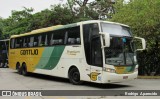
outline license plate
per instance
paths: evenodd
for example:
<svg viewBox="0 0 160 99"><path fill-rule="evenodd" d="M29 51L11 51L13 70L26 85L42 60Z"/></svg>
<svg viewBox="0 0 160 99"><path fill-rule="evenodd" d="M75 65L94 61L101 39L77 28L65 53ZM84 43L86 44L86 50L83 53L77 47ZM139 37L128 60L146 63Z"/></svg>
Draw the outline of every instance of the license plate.
<svg viewBox="0 0 160 99"><path fill-rule="evenodd" d="M123 79L128 79L128 76L123 76Z"/></svg>

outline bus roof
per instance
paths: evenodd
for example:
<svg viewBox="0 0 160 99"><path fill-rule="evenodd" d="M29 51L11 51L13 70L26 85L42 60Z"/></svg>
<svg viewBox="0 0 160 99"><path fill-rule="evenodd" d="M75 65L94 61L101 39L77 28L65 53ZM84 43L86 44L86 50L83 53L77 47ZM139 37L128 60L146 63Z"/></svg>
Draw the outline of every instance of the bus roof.
<svg viewBox="0 0 160 99"><path fill-rule="evenodd" d="M0 40L0 42L5 42L10 40L8 39L2 39L4 40Z"/></svg>
<svg viewBox="0 0 160 99"><path fill-rule="evenodd" d="M16 35L12 35L11 38L19 37L24 36L35 34L46 32L51 31L58 28L64 26L62 25L55 25L57 26L53 26L39 29L33 30L30 32L22 34Z"/></svg>
<svg viewBox="0 0 160 99"><path fill-rule="evenodd" d="M60 29L72 27L82 24L94 23L98 23L102 22L110 24L115 24L127 27L129 27L129 26L124 24L113 22L108 21L96 20L87 20L89 21L84 21L70 24L64 25L58 25L44 28L33 30L30 32L22 34L16 35L12 35L11 38L14 38L24 36L35 34L46 32L47 32Z"/></svg>
<svg viewBox="0 0 160 99"><path fill-rule="evenodd" d="M105 22L103 23L114 24L119 25L127 27L130 27L127 25L116 22L107 21L99 20L89 20L87 21L82 21L83 24L94 23Z"/></svg>

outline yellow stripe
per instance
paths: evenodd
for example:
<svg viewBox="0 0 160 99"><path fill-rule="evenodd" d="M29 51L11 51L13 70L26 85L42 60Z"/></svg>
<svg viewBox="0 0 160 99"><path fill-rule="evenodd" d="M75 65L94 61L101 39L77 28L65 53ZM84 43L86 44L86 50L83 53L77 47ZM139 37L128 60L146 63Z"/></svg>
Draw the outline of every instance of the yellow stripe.
<svg viewBox="0 0 160 99"><path fill-rule="evenodd" d="M44 48L40 47L42 48L32 48L18 49L10 49L10 51L9 55L10 53L9 58L9 64L10 68L16 69L16 63L18 62L22 65L23 62L25 62L27 66L27 71L32 72L35 70L35 67L38 63L42 55L42 53L44 50ZM38 51L38 55L32 55L30 54L32 53L28 53L24 55L20 55L24 52L22 51L26 51L30 50L30 52L31 52L31 49L33 54L35 49L39 50Z"/></svg>

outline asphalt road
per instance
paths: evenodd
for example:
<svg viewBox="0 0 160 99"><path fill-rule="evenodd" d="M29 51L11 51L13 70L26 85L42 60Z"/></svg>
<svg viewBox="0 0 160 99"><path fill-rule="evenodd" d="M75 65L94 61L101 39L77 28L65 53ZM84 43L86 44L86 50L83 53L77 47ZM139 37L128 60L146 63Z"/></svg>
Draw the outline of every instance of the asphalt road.
<svg viewBox="0 0 160 99"><path fill-rule="evenodd" d="M159 86L160 80L160 79L138 79L131 81L114 84L106 84L104 85L86 82L84 84L80 85L72 85L69 81L68 79L59 78L55 77L37 74L31 74L28 76L19 75L16 71L8 68L0 68L0 90L160 90L160 84ZM72 96L53 96L55 97L49 96L30 97L3 97L3 99L109 99L127 99L129 98L125 96L123 97L116 96L116 94L115 92L115 96L109 97L111 96L78 96L80 97ZM151 96L149 97L145 97L145 99L150 99L151 97ZM131 99L136 99L132 95ZM156 98L158 99L159 97L154 96L154 98ZM142 99L144 98L140 96L140 99ZM137 98L139 97L135 97ZM0 98L1 99L1 96Z"/></svg>

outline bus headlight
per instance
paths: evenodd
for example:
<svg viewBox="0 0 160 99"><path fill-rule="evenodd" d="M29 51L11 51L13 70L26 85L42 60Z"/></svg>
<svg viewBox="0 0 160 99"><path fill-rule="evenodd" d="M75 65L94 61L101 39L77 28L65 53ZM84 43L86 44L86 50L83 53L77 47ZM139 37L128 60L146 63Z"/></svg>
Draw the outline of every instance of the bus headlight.
<svg viewBox="0 0 160 99"><path fill-rule="evenodd" d="M115 73L115 69L107 68L104 67L103 70L104 71L112 73Z"/></svg>

